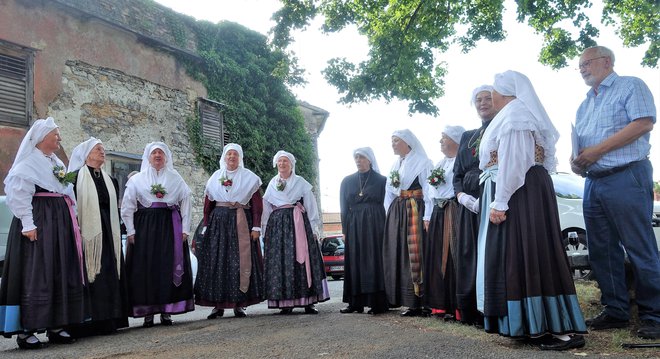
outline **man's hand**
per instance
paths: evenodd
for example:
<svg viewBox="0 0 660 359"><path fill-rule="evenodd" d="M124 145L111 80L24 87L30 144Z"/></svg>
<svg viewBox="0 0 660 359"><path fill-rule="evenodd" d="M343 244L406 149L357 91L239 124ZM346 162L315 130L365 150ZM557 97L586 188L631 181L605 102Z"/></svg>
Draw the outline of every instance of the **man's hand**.
<svg viewBox="0 0 660 359"><path fill-rule="evenodd" d="M594 146L588 147L581 151L577 157L572 160L571 164L572 168L576 166L582 169L583 173L590 166L599 160L604 154L600 149L598 145Z"/></svg>

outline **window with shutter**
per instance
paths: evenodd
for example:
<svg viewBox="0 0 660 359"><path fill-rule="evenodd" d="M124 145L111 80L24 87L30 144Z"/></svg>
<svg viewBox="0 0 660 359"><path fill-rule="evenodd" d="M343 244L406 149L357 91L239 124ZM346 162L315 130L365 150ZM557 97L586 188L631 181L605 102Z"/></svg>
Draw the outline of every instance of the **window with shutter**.
<svg viewBox="0 0 660 359"><path fill-rule="evenodd" d="M33 63L33 51L26 48L0 41L0 123L18 125L27 127L29 125L32 113L33 83L32 77Z"/></svg>
<svg viewBox="0 0 660 359"><path fill-rule="evenodd" d="M202 132L206 147L210 149L214 148L224 148L225 143L229 142L229 135L224 126L224 117L222 111L225 105L214 101L202 98L198 99L199 116L201 124Z"/></svg>

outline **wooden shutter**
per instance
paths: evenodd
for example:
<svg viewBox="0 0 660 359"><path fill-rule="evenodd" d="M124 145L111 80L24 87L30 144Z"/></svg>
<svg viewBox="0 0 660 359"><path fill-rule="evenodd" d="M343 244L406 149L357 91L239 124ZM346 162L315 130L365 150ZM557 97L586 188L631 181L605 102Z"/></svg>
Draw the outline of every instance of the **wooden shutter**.
<svg viewBox="0 0 660 359"><path fill-rule="evenodd" d="M0 47L0 121L3 122L28 126L32 104L32 89L30 76L31 58L29 54L22 56L13 51Z"/></svg>
<svg viewBox="0 0 660 359"><path fill-rule="evenodd" d="M200 98L198 101L199 113L202 130L202 135L204 139L206 147L210 149L215 148L223 148L225 144L229 139L229 134L225 131L223 114L221 110L224 105L210 100Z"/></svg>

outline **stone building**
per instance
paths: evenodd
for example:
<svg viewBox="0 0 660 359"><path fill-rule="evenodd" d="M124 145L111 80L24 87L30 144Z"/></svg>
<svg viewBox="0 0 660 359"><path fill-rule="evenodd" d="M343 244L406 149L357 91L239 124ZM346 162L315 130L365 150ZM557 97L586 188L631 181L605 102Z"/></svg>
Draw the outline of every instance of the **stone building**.
<svg viewBox="0 0 660 359"><path fill-rule="evenodd" d="M181 60L194 64L202 61L196 54L196 44L188 26L195 19L174 12L151 1L133 0L4 0L0 2L0 139L0 183L6 176L22 138L32 122L38 118L53 117L60 127L63 149L58 155L68 164L68 155L75 145L93 136L103 140L108 154L107 168L119 181L122 189L127 174L139 167L144 145L152 141L164 141L172 150L176 167L194 192L195 221L199 219L204 186L209 176L195 161L186 126L186 119L199 113L203 126L203 133L219 143L224 142L221 105L207 99L207 90L201 82L188 75ZM314 145L328 115L326 111L300 102Z"/></svg>

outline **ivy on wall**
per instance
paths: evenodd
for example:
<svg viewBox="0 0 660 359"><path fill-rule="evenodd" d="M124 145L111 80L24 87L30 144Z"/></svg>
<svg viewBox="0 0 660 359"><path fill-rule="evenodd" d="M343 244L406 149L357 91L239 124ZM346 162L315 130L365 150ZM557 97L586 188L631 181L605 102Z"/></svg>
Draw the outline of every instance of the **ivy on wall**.
<svg viewBox="0 0 660 359"><path fill-rule="evenodd" d="M316 162L312 142L304 127L304 121L294 96L286 86L285 82L296 82L295 69L288 71L282 69L296 67L289 65L287 54L271 49L265 36L233 22L222 22L215 24L204 21L199 21L194 24L199 57L203 59L203 64L195 64L186 59L181 59L190 75L204 84L207 89L209 99L225 104L224 121L231 141L240 144L243 149L245 166L257 174L265 184L278 172L272 166L272 158L278 150L285 150L297 156L296 173L304 177L311 183L316 182ZM218 160L222 149L215 143L216 152L205 148L205 140L201 133L201 126L198 118L189 118L186 122L197 162L210 174L219 168Z"/></svg>

